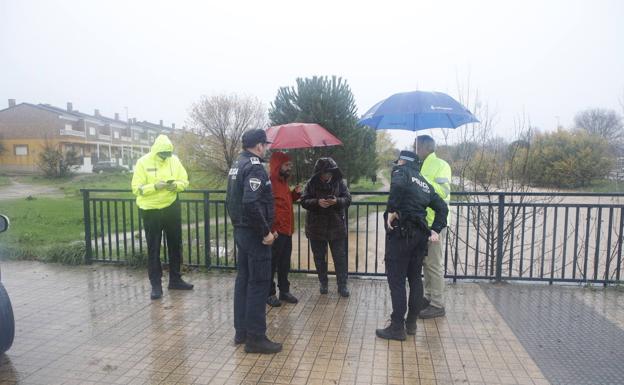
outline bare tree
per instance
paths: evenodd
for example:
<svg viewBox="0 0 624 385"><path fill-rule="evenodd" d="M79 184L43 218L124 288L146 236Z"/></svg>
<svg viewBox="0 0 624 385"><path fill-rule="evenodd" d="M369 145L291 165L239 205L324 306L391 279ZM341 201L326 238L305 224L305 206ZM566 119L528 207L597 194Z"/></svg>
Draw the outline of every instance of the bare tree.
<svg viewBox="0 0 624 385"><path fill-rule="evenodd" d="M396 148L396 143L392 139L391 135L386 131L381 130L376 132L377 137L376 142L376 149L378 165L382 170L387 169L389 164L397 158L398 152Z"/></svg>
<svg viewBox="0 0 624 385"><path fill-rule="evenodd" d="M508 142L493 135L495 115L481 99L478 91L471 89L469 81L458 85L458 100L476 115L481 123L465 125L452 131L459 138L454 144L445 146L446 156L453 170L455 189L476 193L468 196L454 195L453 200L458 202L453 210L447 248L449 273L463 275L495 275L497 256L501 257L503 276L541 277L568 278L573 274L587 278L597 267L605 277L614 277L618 260L616 251L620 232L614 231L614 237L596 236L608 225L617 230L621 213L617 210L593 209L563 205L562 203L576 203L576 198L555 197L557 190L548 189L544 195L532 195L532 182L529 163L538 130L532 125L527 115L523 114L514 120L512 137ZM508 192L523 193L518 195L505 195L504 205L499 194ZM601 251L599 262L593 257ZM488 195L476 195L485 191ZM598 197L594 203L601 203Z"/></svg>
<svg viewBox="0 0 624 385"><path fill-rule="evenodd" d="M586 131L590 134L597 135L605 139L615 145L621 144L624 139L624 125L620 116L613 110L598 108L589 109L579 112L574 119L575 127Z"/></svg>
<svg viewBox="0 0 624 385"><path fill-rule="evenodd" d="M485 167L490 165L486 155L488 151L485 145L492 139L492 132L496 114L491 111L488 104L482 100L478 90L473 90L470 81L470 76L463 84L457 78L457 93L459 102L470 110L478 119L480 123L471 123L455 129L458 137L458 142L454 156L450 161L456 181L460 189L466 191L488 191L493 187L491 181L496 167ZM469 176L474 175L476 170L480 170L488 177L478 182ZM449 135L447 129L445 135Z"/></svg>
<svg viewBox="0 0 624 385"><path fill-rule="evenodd" d="M185 135L184 145L186 156L191 158L197 166L211 170L221 175L226 175L241 149L241 138L244 132L251 129L265 128L267 124L266 109L260 100L254 97L231 94L227 95L222 94L211 96L203 96L200 101L192 105L189 120L192 136Z"/></svg>
<svg viewBox="0 0 624 385"><path fill-rule="evenodd" d="M474 271L494 273L495 250L498 246L498 237L502 235L502 245L503 265L511 268L512 262L510 255L518 252L519 248L530 248L531 239L521 239L520 235L526 223L539 228L544 222L543 209L539 207L531 210L521 209L526 205L541 204L553 202L553 197L534 197L525 195L507 196L504 207L502 227L498 227L499 193L525 193L531 191L530 180L527 176L530 146L536 129L531 126L530 119L524 114L514 120L513 137L510 141L494 135L496 115L482 99L478 91L472 90L469 79L462 84L458 79L457 86L458 100L476 116L480 122L465 125L455 129L455 134L458 138L457 143L448 147L451 155L448 159L453 171L455 187L462 191L471 191L477 193L490 193L486 195L457 196L453 200L468 201L455 209L452 221L458 221L458 227L452 224L449 230L449 254L454 265L465 274ZM528 266L515 266L512 268L526 270Z"/></svg>

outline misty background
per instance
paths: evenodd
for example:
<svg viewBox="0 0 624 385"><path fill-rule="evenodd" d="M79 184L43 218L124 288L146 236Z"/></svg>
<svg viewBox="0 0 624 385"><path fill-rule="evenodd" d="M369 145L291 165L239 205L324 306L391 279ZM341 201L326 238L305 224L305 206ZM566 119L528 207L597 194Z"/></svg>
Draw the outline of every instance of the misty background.
<svg viewBox="0 0 624 385"><path fill-rule="evenodd" d="M532 125L546 131L571 126L576 112L593 106L623 111L619 104L624 98L624 51L622 47L624 3L614 0L588 1L389 1L379 2L347 1L234 1L220 2L190 1L86 1L0 0L0 108L7 108L7 99L64 106L70 100L78 110L90 113L97 108L104 114L131 117L181 126L187 122L190 106L203 95L234 93L256 96L269 107L279 87L293 85L296 78L317 75L339 75L348 81L355 96L360 115L378 101L394 93L416 89L442 91L458 98L458 87L477 93L494 114L494 132L502 136L510 136L517 118L525 115ZM392 131L398 147L407 147L415 136L412 132Z"/></svg>

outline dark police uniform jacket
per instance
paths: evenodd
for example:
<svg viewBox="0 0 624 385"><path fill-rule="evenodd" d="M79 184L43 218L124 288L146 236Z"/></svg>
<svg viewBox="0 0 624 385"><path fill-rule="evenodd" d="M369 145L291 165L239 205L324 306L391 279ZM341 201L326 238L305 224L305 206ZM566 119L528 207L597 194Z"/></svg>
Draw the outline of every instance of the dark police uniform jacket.
<svg viewBox="0 0 624 385"><path fill-rule="evenodd" d="M435 213L435 217L431 229L439 233L447 224L448 205L437 194L434 189L417 170L409 164L397 166L392 170L390 193L387 205L387 213L399 212L399 226L402 230L413 231L419 229L423 231L426 235L430 235L430 231L427 226L426 217L426 208L431 207Z"/></svg>
<svg viewBox="0 0 624 385"><path fill-rule="evenodd" d="M274 205L271 182L260 158L248 151L243 151L234 163L229 171L227 189L226 204L230 218L234 227L240 227L251 228L263 237L270 232L274 217Z"/></svg>

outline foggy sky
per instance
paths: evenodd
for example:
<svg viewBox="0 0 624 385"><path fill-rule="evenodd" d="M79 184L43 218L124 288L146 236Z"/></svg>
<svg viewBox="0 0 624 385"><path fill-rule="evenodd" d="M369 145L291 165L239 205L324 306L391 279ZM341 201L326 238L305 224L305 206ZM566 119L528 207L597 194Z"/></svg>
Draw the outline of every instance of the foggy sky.
<svg viewBox="0 0 624 385"><path fill-rule="evenodd" d="M0 109L5 108L9 97L21 102L48 103L62 107L70 100L78 110L92 114L96 108L109 117L116 112L143 120L184 125L190 105L202 95L231 92L256 96L269 106L280 86L293 86L296 78L317 75L340 75L349 82L361 114L378 101L394 93L418 89L441 91L456 97L458 84L476 91L495 114L496 133L509 137L515 119L524 114L536 126L549 131L558 125L571 126L575 112L592 106L623 110L617 102L624 97L624 2L616 0L572 1L336 1L146 1L82 1L0 0ZM415 135L405 132L394 134L401 148Z"/></svg>

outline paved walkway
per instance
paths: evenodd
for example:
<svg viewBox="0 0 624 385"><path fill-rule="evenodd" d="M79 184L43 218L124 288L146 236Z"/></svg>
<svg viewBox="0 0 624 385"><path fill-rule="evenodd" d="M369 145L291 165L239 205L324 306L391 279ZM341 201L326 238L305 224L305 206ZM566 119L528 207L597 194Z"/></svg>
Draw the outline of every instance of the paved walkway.
<svg viewBox="0 0 624 385"><path fill-rule="evenodd" d="M301 298L298 305L286 305L268 311L269 337L284 343L283 352L273 356L246 354L242 347L233 345L232 300L234 273L194 273L187 276L197 287L193 292L167 292L161 301L149 301L149 285L143 271L110 266L69 267L29 262L2 262L2 279L13 301L17 330L14 346L0 361L0 384L204 384L227 385L250 384L334 385L491 384L543 384L560 382L531 350L531 342L540 335L527 336L517 332L507 313L498 308L510 298L490 291L502 288L511 292L516 300L528 292L522 286L463 283L449 286L447 318L419 321L417 335L402 343L375 338L374 329L385 324L391 310L386 281L351 279L351 298L341 300L330 280L330 295L320 296L315 278L300 276L292 278L292 291ZM624 326L623 293L613 289L597 291L577 288L541 287L544 293L560 301L572 298L609 325L611 333L621 333ZM601 363L607 367L621 366L616 356ZM564 326L567 320L555 317L552 321ZM602 331L590 327L586 334L598 334Z"/></svg>

